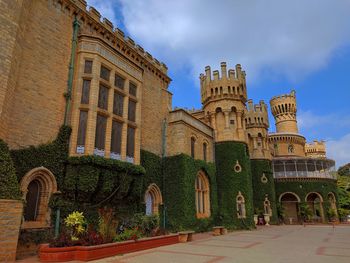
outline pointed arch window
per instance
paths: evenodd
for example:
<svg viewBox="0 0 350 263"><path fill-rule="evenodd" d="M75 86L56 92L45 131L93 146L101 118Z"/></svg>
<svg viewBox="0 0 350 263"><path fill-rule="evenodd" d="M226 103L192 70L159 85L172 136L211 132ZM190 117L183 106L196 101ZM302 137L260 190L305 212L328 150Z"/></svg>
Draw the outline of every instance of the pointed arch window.
<svg viewBox="0 0 350 263"><path fill-rule="evenodd" d="M144 199L146 206L146 215L154 215L159 214L159 205L163 204L162 203L162 197L161 192L159 188L156 184L151 184L148 188L145 194Z"/></svg>
<svg viewBox="0 0 350 263"><path fill-rule="evenodd" d="M243 195L242 195L240 191L239 190L237 197L236 196L236 201L237 217L240 218L246 218L245 200L245 199Z"/></svg>
<svg viewBox="0 0 350 263"><path fill-rule="evenodd" d="M195 189L196 195L195 193L196 203L196 210L197 218L206 218L210 216L210 196L209 198L210 191L209 186L209 182L204 172L200 171L197 176L195 182Z"/></svg>

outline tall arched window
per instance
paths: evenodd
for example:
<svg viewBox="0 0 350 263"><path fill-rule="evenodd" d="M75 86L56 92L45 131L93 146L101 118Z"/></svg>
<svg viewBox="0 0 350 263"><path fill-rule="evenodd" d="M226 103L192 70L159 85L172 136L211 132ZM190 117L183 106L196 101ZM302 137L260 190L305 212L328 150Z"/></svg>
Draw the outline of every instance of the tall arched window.
<svg viewBox="0 0 350 263"><path fill-rule="evenodd" d="M197 218L205 218L210 216L210 196L209 198L210 191L209 186L209 182L204 172L200 171L197 176L195 182L195 186L196 196L195 194L196 202L196 208Z"/></svg>
<svg viewBox="0 0 350 263"><path fill-rule="evenodd" d="M242 195L240 191L239 190L237 197L236 196L236 201L237 217L240 218L246 218L246 217L245 200L243 195Z"/></svg>
<svg viewBox="0 0 350 263"><path fill-rule="evenodd" d="M146 206L146 215L151 215L158 214L159 212L159 205L162 204L162 198L161 193L159 187L155 184L151 184L148 188L145 194L144 199Z"/></svg>
<svg viewBox="0 0 350 263"><path fill-rule="evenodd" d="M24 211L24 217L25 221L36 221L39 213L40 199L40 193L41 189L40 184L38 180L34 180L29 183L27 190L28 191L26 195L26 205Z"/></svg>
<svg viewBox="0 0 350 263"><path fill-rule="evenodd" d="M207 161L207 144L205 141L203 144L203 160L206 161Z"/></svg>
<svg viewBox="0 0 350 263"><path fill-rule="evenodd" d="M31 170L21 179L20 184L20 188L23 195L23 199L26 200L26 206L24 212L24 221L22 227L25 228L35 228L46 227L50 225L50 210L48 205L51 194L56 193L57 191L57 185L55 177L49 170L43 167L39 167Z"/></svg>
<svg viewBox="0 0 350 263"><path fill-rule="evenodd" d="M191 137L191 157L194 158L195 158L195 147L196 139L193 137Z"/></svg>

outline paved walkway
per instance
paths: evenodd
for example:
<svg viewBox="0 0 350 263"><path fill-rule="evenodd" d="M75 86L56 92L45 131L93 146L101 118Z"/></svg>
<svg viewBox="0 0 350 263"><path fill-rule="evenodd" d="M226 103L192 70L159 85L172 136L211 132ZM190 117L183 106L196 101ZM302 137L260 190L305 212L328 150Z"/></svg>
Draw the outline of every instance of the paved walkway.
<svg viewBox="0 0 350 263"><path fill-rule="evenodd" d="M194 241L189 243L171 245L129 254L97 260L91 262L98 263L184 263L252 263L342 263L350 263L350 225L338 226L334 227L327 225L310 225L305 227L299 226L279 226L261 227L257 230L251 231L241 231L233 232L223 236L215 237L207 233L195 235ZM29 263L38 262L37 257L18 261Z"/></svg>
<svg viewBox="0 0 350 263"><path fill-rule="evenodd" d="M190 243L171 245L134 253L109 258L101 260L93 261L96 263L104 262L108 263L152 263L159 262L166 263L170 262L175 263L205 263L221 262L234 263L296 263L331 263L350 263L350 226L336 226L334 230L332 226L326 225L313 225L311 226L273 226L260 228L255 231L245 231L233 232L223 236L216 237L203 235L196 240Z"/></svg>

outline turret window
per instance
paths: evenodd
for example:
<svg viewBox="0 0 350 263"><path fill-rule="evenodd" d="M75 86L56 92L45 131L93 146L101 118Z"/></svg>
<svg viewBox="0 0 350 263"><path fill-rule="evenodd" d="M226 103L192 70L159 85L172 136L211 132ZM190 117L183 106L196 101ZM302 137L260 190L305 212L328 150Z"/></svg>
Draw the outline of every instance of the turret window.
<svg viewBox="0 0 350 263"><path fill-rule="evenodd" d="M294 153L294 146L293 145L289 145L288 148L288 153Z"/></svg>

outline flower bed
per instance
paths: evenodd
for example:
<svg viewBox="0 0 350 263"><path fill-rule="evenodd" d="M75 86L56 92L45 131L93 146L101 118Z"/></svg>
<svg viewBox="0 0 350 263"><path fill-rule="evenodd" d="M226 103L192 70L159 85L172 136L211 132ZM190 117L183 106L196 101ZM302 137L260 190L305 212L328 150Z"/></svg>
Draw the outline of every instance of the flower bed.
<svg viewBox="0 0 350 263"><path fill-rule="evenodd" d="M40 261L45 262L62 262L75 260L86 261L94 260L121 254L129 253L147 249L155 248L161 246L174 244L179 242L178 234L170 234L172 235L159 236L147 238L136 240L132 240L121 242L111 243L93 246L84 246L62 247L51 247L47 244L41 245L39 249L39 255Z"/></svg>

